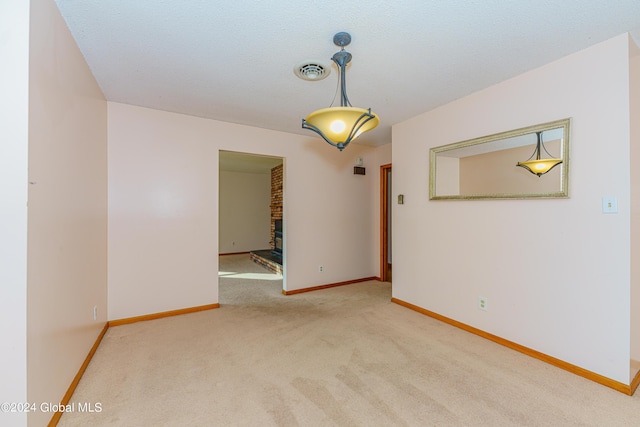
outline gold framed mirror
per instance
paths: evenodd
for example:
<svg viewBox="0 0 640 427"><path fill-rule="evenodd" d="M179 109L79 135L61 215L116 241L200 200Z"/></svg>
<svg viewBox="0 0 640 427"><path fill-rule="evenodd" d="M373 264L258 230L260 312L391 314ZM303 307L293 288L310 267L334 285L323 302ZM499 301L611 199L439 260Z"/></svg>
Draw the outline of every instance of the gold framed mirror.
<svg viewBox="0 0 640 427"><path fill-rule="evenodd" d="M429 200L442 200L554 198L568 198L569 151L570 129L571 118L559 120L432 148L430 152Z"/></svg>

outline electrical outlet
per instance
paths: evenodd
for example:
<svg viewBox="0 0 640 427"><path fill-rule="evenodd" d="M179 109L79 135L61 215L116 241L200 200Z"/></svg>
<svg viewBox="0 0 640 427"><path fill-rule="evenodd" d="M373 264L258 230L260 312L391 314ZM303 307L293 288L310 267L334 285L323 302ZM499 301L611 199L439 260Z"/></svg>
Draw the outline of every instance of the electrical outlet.
<svg viewBox="0 0 640 427"><path fill-rule="evenodd" d="M93 310L93 320L96 321L97 319L97 305L94 305Z"/></svg>
<svg viewBox="0 0 640 427"><path fill-rule="evenodd" d="M319 272L323 272L324 270L324 268L321 264L319 267Z"/></svg>
<svg viewBox="0 0 640 427"><path fill-rule="evenodd" d="M488 298L479 296L481 297L478 297L478 307L480 310L487 311L488 309Z"/></svg>

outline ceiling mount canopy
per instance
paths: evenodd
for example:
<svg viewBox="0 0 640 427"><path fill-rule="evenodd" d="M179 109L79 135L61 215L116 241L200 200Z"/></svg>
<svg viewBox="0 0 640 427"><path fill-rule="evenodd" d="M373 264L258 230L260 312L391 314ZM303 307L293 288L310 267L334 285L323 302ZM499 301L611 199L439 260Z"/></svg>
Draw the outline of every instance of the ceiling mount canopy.
<svg viewBox="0 0 640 427"><path fill-rule="evenodd" d="M351 61L352 55L343 48L351 43L351 35L345 32L340 32L334 35L333 42L342 49L333 55L332 60L338 67L339 71L340 99L340 106L321 109L310 113L302 122L302 128L312 130L321 136L326 142L342 151L347 145L361 134L375 128L379 122L379 117L368 109L353 107L347 97L345 77L347 64Z"/></svg>
<svg viewBox="0 0 640 427"><path fill-rule="evenodd" d="M531 157L525 161L516 163L517 165L540 177L548 172L557 165L563 163L562 159L554 158L546 149L542 141L542 131L537 131L537 141L535 150ZM551 158L541 158L541 150L544 150Z"/></svg>

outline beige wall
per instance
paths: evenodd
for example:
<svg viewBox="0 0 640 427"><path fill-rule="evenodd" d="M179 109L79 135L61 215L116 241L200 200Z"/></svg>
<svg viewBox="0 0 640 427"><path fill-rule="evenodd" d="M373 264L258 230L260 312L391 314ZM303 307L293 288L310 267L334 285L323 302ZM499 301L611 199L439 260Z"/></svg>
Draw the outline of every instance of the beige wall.
<svg viewBox="0 0 640 427"><path fill-rule="evenodd" d="M393 296L400 299L624 383L629 383L630 333L630 247L629 80L628 40L625 34L396 125L393 130L394 191L407 194L405 205L394 205L394 269ZM570 198L536 200L428 201L428 148L572 116ZM618 197L619 214L602 214L601 199L604 195ZM488 311L478 310L478 296L489 298Z"/></svg>
<svg viewBox="0 0 640 427"><path fill-rule="evenodd" d="M380 166L392 163L392 144L388 143L379 147L375 148L371 155L367 156L363 164L366 169L367 175L371 175L370 180L370 191L372 196L369 211L371 218L372 229L371 229L373 245L368 248L371 263L376 267L373 276L380 277L380 271L380 221L381 207L379 198L381 177L380 176ZM392 200L396 200L393 191L391 187ZM389 248L390 255L391 257L391 248ZM393 178L391 184L393 188Z"/></svg>
<svg viewBox="0 0 640 427"><path fill-rule="evenodd" d="M59 402L71 383L105 323L107 310L106 250L107 244L107 168L106 101L52 0L31 0L29 115L29 182L28 237L28 301L27 305L28 353L28 402ZM29 414L29 425L44 425L53 414L38 411ZM98 307L98 319L93 321L93 305Z"/></svg>
<svg viewBox="0 0 640 427"><path fill-rule="evenodd" d="M27 379L26 304L27 292L26 257L27 235L27 193L28 131L29 3L22 0L3 0L0 4L0 57L3 61L0 69L0 152L0 233L0 281L2 292L0 299L0 360L0 402L27 402ZM27 422L26 414L8 414L0 411L0 425L25 426Z"/></svg>
<svg viewBox="0 0 640 427"><path fill-rule="evenodd" d="M227 253L242 252L270 248L270 229L271 213L270 209L271 177L270 172L264 173L250 173L227 171L220 171L219 180L219 244L218 249L220 253Z"/></svg>
<svg viewBox="0 0 640 427"><path fill-rule="evenodd" d="M360 176L352 175L356 156L363 156L365 165L372 165L376 150L355 144L340 152L316 137L295 135L109 102L109 317L115 319L209 304L218 302L217 281L218 211L218 150L228 150L284 158L285 289L291 290L378 275L378 263L370 255L380 242L374 240L372 218L372 180L380 179L376 173ZM324 265L324 272L318 272L318 265Z"/></svg>
<svg viewBox="0 0 640 427"><path fill-rule="evenodd" d="M442 156L437 158L437 165L435 177L435 195L461 195L460 182L460 159L456 158L451 158Z"/></svg>
<svg viewBox="0 0 640 427"><path fill-rule="evenodd" d="M631 263L632 269L631 282L632 288L631 293L632 297L631 304L631 358L640 362L640 170L636 167L631 167ZM640 48L631 41L630 51L631 55L630 62L630 93L631 139L631 163L640 158Z"/></svg>

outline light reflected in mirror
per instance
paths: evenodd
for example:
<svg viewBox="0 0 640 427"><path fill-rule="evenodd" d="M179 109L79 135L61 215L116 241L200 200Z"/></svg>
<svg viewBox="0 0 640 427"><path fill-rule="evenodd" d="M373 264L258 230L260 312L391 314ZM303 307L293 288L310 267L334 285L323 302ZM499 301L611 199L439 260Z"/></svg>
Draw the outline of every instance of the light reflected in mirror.
<svg viewBox="0 0 640 427"><path fill-rule="evenodd" d="M568 197L569 140L570 130L570 119L564 119L438 147L430 149L430 172L429 187L431 200L455 199L524 198L539 198ZM546 173L538 175L525 168L516 166L519 162L523 162L535 156L539 133L542 141L541 158L553 157L563 161Z"/></svg>

